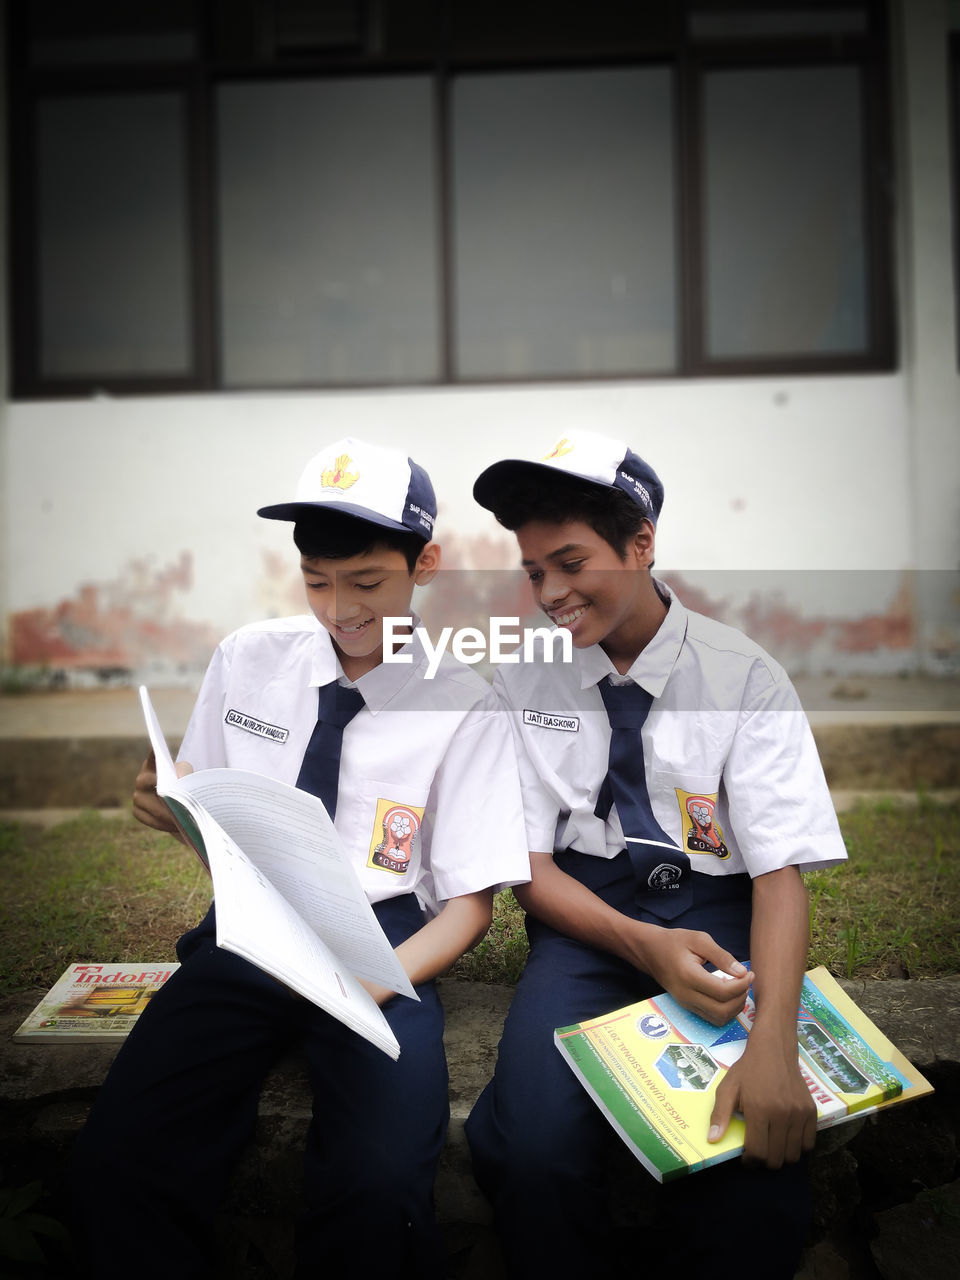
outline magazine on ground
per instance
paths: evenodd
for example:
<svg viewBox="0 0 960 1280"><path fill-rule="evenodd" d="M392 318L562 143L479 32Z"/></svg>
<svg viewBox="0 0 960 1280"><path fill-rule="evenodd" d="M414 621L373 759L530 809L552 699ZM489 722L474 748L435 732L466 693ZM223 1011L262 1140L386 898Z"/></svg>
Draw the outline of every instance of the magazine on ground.
<svg viewBox="0 0 960 1280"><path fill-rule="evenodd" d="M211 873L216 904L217 945L241 955L396 1058L400 1048L379 1006L357 979L362 978L411 998L419 998L380 925L342 841L320 800L312 794L253 772L228 768L199 770L179 779L146 689L141 686L140 697L156 765L158 794L165 800L183 834Z"/></svg>
<svg viewBox="0 0 960 1280"><path fill-rule="evenodd" d="M734 1157L742 1151L745 1131L742 1117L735 1115L724 1137L712 1145L706 1141L716 1090L727 1069L741 1056L755 1013L751 990L741 1015L719 1028L686 1011L666 993L555 1031L555 1044L605 1117L650 1173L660 1181L669 1181ZM797 1026L799 1067L818 1109L818 1128L829 1127L888 1105L932 1093L932 1086L856 1005L824 967L817 967L804 976Z"/></svg>
<svg viewBox="0 0 960 1280"><path fill-rule="evenodd" d="M127 962L118 963L76 963L69 966L14 1033L14 1039L28 1043L40 1043L69 1040L90 1043L123 1040L149 1001L179 966L177 962Z"/></svg>

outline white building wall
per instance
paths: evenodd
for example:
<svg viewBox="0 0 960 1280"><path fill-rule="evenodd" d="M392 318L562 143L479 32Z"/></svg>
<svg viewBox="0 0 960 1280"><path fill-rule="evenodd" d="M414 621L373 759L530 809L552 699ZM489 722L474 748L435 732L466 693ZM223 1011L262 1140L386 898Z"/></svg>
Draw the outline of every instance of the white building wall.
<svg viewBox="0 0 960 1280"><path fill-rule="evenodd" d="M925 616L923 661L949 662L958 604L944 595L946 572L957 569L960 537L960 384L957 372L949 193L946 62L948 6L940 0L895 5L895 118L897 122L897 226L902 371L882 376L650 382L384 392L217 395L0 404L3 556L0 578L4 619L73 599L85 584L97 587L102 607L154 609L162 621L201 624L212 636L288 605L286 579L277 583L276 557L294 566L288 526L257 519L256 506L290 497L303 461L323 443L346 434L404 446L433 474L441 504L439 535L460 544L490 533L501 540L502 555L487 548L485 564L510 563L510 542L469 497L473 476L492 459L550 444L574 423L624 437L659 469L668 492L658 540L658 566L685 574L765 571L789 601L840 615L884 610L891 582L875 571L923 570L917 590ZM193 571L162 577L188 553ZM710 577L708 591L722 595L722 578Z"/></svg>
<svg viewBox="0 0 960 1280"><path fill-rule="evenodd" d="M956 266L953 256L953 218L957 216L951 186L949 82L947 72L948 29L960 30L960 3L935 0L900 0L894 19L894 73L898 184L898 259L900 270L900 328L904 367L910 471L907 484L911 500L911 545L913 563L920 569L956 571L960 565L960 377L958 373ZM958 603L955 592L945 591L939 573L920 576L918 598L923 653L938 646L938 637L955 634Z"/></svg>
<svg viewBox="0 0 960 1280"><path fill-rule="evenodd" d="M4 305L0 309L0 662L4 661L8 653L7 630L10 596L7 573L9 562L9 507L8 498L10 469L7 454L8 430L8 395L9 333L6 280L8 275L6 253L0 250L0 298L4 298ZM6 146L7 130L7 112L6 95L0 92L0 175L8 171ZM0 245L7 245L7 196L5 183L0 180ZM0 20L0 66L7 66L5 23Z"/></svg>

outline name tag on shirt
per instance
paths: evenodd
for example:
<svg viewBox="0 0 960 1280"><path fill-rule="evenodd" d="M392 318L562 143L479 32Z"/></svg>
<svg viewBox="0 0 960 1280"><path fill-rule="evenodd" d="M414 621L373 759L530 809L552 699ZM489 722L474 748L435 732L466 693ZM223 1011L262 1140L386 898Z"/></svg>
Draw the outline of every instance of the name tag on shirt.
<svg viewBox="0 0 960 1280"><path fill-rule="evenodd" d="M579 732L580 726L580 718L575 716L565 716L537 710L525 709L523 715L524 724L565 732Z"/></svg>
<svg viewBox="0 0 960 1280"><path fill-rule="evenodd" d="M288 729L270 724L246 715L238 711L231 709L226 713L225 720L226 724L236 727L260 737L282 743L286 742L290 733Z"/></svg>

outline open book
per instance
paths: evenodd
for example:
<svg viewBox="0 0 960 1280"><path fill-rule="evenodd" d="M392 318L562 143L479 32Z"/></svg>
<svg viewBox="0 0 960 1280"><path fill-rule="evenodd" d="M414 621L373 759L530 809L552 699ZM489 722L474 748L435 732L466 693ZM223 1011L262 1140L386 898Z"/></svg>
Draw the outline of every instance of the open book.
<svg viewBox="0 0 960 1280"><path fill-rule="evenodd" d="M377 920L343 844L320 800L312 794L255 773L234 769L207 769L178 777L146 688L140 687L140 696L157 770L157 792L165 800L182 832L211 873L216 904L217 944L240 955L343 1022L392 1057L399 1057L399 1046L379 1006L356 978L362 978L414 999L419 999Z"/></svg>
<svg viewBox="0 0 960 1280"><path fill-rule="evenodd" d="M726 1070L742 1055L755 1010L750 991L743 1013L720 1028L685 1010L666 993L555 1032L555 1043L601 1112L648 1171L662 1183L734 1157L742 1151L745 1133L744 1120L735 1114L725 1135L713 1145L706 1140L715 1092ZM845 993L824 967L817 967L804 976L797 1026L799 1067L818 1109L818 1129L831 1126L891 1104L932 1093L932 1086Z"/></svg>

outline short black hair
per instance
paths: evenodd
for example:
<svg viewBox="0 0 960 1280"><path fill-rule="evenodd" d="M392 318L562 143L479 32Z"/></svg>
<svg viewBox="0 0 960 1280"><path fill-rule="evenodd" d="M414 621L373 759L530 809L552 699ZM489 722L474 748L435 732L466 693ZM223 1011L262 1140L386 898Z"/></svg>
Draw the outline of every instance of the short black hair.
<svg viewBox="0 0 960 1280"><path fill-rule="evenodd" d="M600 486L559 471L532 479L528 476L507 480L491 505L492 512L502 526L513 532L533 520L560 524L581 520L615 550L622 561L626 558L628 546L645 521L652 523L639 505L620 489Z"/></svg>
<svg viewBox="0 0 960 1280"><path fill-rule="evenodd" d="M391 529L362 518L336 511L318 507L315 512L296 521L293 532L294 542L301 554L308 558L346 559L367 553L377 546L398 551L404 556L411 575L426 543L421 537L412 532Z"/></svg>

